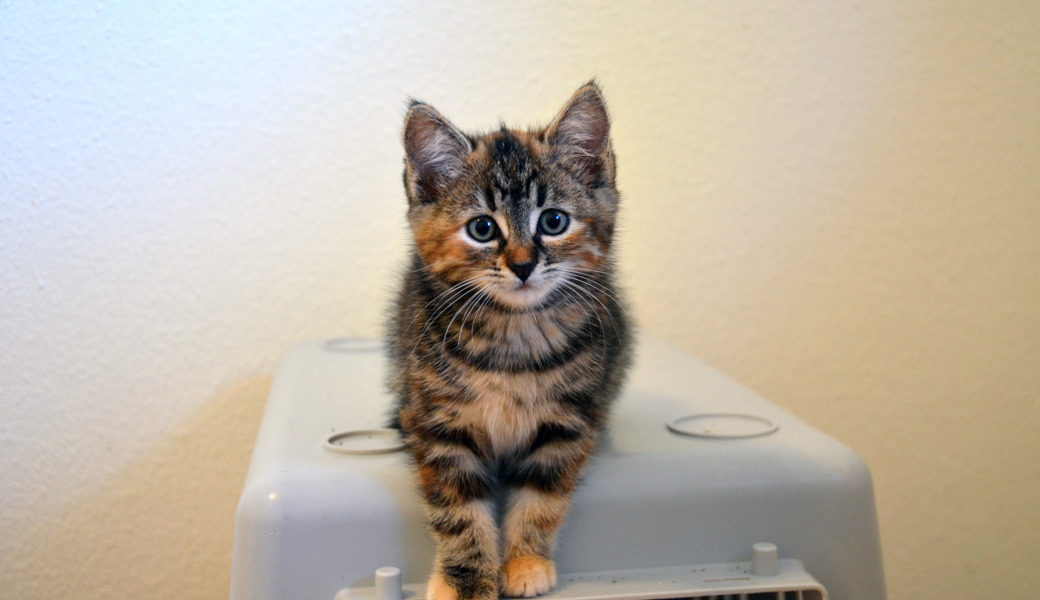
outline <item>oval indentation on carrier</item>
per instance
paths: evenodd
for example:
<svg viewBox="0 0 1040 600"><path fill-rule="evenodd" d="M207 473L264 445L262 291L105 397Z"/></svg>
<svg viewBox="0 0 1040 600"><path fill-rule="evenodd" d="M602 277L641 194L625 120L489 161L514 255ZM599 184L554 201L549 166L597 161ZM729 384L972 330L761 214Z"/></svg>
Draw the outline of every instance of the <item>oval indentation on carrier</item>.
<svg viewBox="0 0 1040 600"><path fill-rule="evenodd" d="M367 352L379 351L382 347L382 343L374 339L359 337L338 337L325 340L322 344L322 348L327 351L344 353Z"/></svg>
<svg viewBox="0 0 1040 600"><path fill-rule="evenodd" d="M768 419L753 415L729 413L705 414L691 415L678 418L667 424L667 428L674 433L695 437L708 438L737 439L762 436L772 434L780 427Z"/></svg>
<svg viewBox="0 0 1040 600"><path fill-rule="evenodd" d="M340 432L332 435L325 441L324 448L332 452L348 455L370 455L391 453L403 450L405 446L398 431L391 429L365 429Z"/></svg>

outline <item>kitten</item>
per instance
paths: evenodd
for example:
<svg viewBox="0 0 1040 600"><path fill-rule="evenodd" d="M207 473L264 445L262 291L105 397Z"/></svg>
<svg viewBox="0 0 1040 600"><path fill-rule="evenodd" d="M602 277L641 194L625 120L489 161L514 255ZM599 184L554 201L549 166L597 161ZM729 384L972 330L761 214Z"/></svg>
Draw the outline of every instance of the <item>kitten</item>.
<svg viewBox="0 0 1040 600"><path fill-rule="evenodd" d="M391 387L399 401L395 423L413 455L437 553L427 595L429 600L482 599L543 594L556 584L552 555L556 536L581 473L605 423L609 404L619 391L628 361L627 321L613 284L612 242L619 199L606 105L595 82L579 89L552 123L543 129L527 131L505 129L481 136L463 134L429 105L413 101L404 124L405 173L409 223L415 239L410 268L404 277L390 331Z"/></svg>

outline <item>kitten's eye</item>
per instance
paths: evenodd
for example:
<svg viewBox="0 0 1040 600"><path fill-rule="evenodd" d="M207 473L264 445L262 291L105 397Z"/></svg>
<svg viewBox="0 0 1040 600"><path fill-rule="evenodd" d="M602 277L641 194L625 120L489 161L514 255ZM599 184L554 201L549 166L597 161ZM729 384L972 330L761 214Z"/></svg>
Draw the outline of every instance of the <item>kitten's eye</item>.
<svg viewBox="0 0 1040 600"><path fill-rule="evenodd" d="M553 236L562 234L567 228L569 224L569 216L564 212L554 209L547 209L539 216L538 227L539 231L543 234Z"/></svg>
<svg viewBox="0 0 1040 600"><path fill-rule="evenodd" d="M466 228L469 235L475 240L482 243L489 242L497 236L498 232L498 228L496 222L488 216L480 216L469 221Z"/></svg>

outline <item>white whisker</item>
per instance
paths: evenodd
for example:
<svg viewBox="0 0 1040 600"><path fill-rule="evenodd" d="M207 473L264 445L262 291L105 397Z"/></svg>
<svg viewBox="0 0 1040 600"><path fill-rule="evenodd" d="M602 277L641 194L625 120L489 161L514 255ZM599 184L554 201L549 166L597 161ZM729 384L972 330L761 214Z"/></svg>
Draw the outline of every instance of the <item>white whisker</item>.
<svg viewBox="0 0 1040 600"><path fill-rule="evenodd" d="M475 290L475 294L469 297L455 312L445 328L441 343L442 350L445 348L451 327L457 317L462 313L462 318L460 322L459 333L459 341L461 344L461 334L465 327L466 314L468 314L472 304L475 306L484 296L485 292L474 285Z"/></svg>
<svg viewBox="0 0 1040 600"><path fill-rule="evenodd" d="M597 271L589 269L582 269L560 266L553 269L563 274L560 281L566 281L583 289L584 285L600 292L606 297L628 317L628 312L615 291L608 285L599 281L589 274ZM601 301L600 303L609 314L609 310Z"/></svg>
<svg viewBox="0 0 1040 600"><path fill-rule="evenodd" d="M621 335L621 330L619 325L614 318L609 308L594 294L589 290L566 278L560 278L559 284L576 293L581 297L593 300L601 307L609 320L614 331L615 335ZM599 318L598 312L594 307L590 307L592 312ZM601 331L605 331L601 319L599 325Z"/></svg>
<svg viewBox="0 0 1040 600"><path fill-rule="evenodd" d="M478 288L481 281L495 276L488 274L483 274L455 284L437 295L416 312L408 326L409 330L413 326L420 315L427 312L431 305L436 307L426 315L425 323L416 336L416 340L409 354L413 354L424 337L431 324L446 311L451 308L454 303L468 293L477 290L478 296L484 294ZM473 299L469 297L463 305L463 307Z"/></svg>

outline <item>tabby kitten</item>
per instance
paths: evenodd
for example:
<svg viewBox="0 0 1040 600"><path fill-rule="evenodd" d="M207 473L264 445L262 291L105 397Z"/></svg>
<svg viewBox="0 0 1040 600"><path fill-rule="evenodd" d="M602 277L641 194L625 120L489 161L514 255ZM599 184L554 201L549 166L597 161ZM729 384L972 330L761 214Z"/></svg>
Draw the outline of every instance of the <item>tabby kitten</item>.
<svg viewBox="0 0 1040 600"><path fill-rule="evenodd" d="M413 101L404 125L408 219L415 240L410 269L404 277L389 335L392 361L391 387L399 400L396 422L413 456L437 552L427 598L431 600L482 599L543 594L557 583L552 552L572 494L606 419L608 406L618 392L628 360L626 319L613 286L612 242L618 203L607 111L599 88L593 82L578 90L554 121L544 129L525 131L505 129L481 136L463 134L429 105Z"/></svg>

